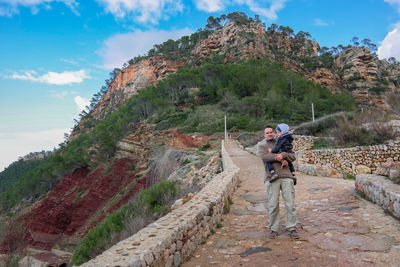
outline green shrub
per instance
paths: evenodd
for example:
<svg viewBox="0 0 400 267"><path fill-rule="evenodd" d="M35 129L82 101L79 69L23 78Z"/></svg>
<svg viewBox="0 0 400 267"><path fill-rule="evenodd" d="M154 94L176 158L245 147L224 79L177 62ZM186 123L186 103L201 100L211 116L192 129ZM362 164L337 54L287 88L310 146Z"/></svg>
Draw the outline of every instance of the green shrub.
<svg viewBox="0 0 400 267"><path fill-rule="evenodd" d="M332 141L326 138L318 138L313 144L312 149L330 148L334 148L335 147L335 143Z"/></svg>
<svg viewBox="0 0 400 267"><path fill-rule="evenodd" d="M210 142L206 142L206 143L199 147L199 151L204 151L210 148L211 146Z"/></svg>
<svg viewBox="0 0 400 267"><path fill-rule="evenodd" d="M345 173L343 176L344 179L347 180L355 181L356 179L355 175L350 173Z"/></svg>
<svg viewBox="0 0 400 267"><path fill-rule="evenodd" d="M141 191L137 197L132 200L129 204L125 205L118 210L112 213L107 215L105 219L99 224L88 232L88 234L78 243L71 260L72 264L79 265L91 259L113 245L113 238L124 230L128 224L135 220L136 217L144 218L145 221L151 221L165 214L169 211L170 204L176 195L178 190L174 183L170 181L161 181L161 182ZM114 242L118 242L120 240L114 240Z"/></svg>

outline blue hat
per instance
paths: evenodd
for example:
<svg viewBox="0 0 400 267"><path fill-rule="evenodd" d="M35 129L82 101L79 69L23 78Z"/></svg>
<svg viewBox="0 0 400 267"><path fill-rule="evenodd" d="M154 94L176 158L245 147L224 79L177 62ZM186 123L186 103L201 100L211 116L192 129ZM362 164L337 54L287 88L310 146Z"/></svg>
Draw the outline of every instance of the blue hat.
<svg viewBox="0 0 400 267"><path fill-rule="evenodd" d="M282 133L282 134L286 134L288 133L290 128L289 127L287 124L283 123L281 124L279 124L276 129L278 131Z"/></svg>

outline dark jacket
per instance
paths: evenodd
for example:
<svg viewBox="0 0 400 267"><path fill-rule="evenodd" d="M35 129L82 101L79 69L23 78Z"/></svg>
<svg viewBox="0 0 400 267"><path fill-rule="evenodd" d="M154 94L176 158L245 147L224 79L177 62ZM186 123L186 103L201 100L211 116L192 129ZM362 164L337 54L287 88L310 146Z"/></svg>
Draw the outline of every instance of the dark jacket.
<svg viewBox="0 0 400 267"><path fill-rule="evenodd" d="M277 140L274 146L271 151L273 153L279 153L284 152L293 153L293 139L292 134L286 133L288 134L283 135L277 139Z"/></svg>
<svg viewBox="0 0 400 267"><path fill-rule="evenodd" d="M264 139L258 143L257 146L257 155L261 158L264 163L267 162L272 162L273 165L279 177L284 178L291 178L292 174L288 167L288 166L281 168L281 163L276 161L275 162L275 157L276 153L268 152L268 148L273 148L275 144L276 140L275 139L271 140ZM287 160L288 162L292 162L296 160L295 154L294 153L282 152L283 159ZM270 172L266 170L265 173L265 180L269 180L271 176Z"/></svg>

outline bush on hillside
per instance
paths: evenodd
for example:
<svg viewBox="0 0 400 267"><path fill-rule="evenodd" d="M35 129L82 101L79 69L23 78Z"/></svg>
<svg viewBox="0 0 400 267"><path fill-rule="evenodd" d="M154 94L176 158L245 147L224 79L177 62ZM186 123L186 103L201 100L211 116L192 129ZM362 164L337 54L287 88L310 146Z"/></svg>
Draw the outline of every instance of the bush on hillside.
<svg viewBox="0 0 400 267"><path fill-rule="evenodd" d="M169 210L172 200L174 200L178 193L178 189L174 183L170 181L161 181L161 182L141 191L138 196L132 199L129 203L118 210L110 214L98 225L89 231L89 233L78 243L71 260L72 264L79 265L91 259L110 247L122 239L134 234L149 223L166 214Z"/></svg>
<svg viewBox="0 0 400 267"><path fill-rule="evenodd" d="M355 113L351 114L347 114L341 117L338 117L335 122L335 128L330 129L330 134L335 140L337 146L344 147L349 147L361 145L372 145L384 143L386 141L395 138L396 134L393 128L389 125L385 124L385 118L379 114L361 113Z"/></svg>

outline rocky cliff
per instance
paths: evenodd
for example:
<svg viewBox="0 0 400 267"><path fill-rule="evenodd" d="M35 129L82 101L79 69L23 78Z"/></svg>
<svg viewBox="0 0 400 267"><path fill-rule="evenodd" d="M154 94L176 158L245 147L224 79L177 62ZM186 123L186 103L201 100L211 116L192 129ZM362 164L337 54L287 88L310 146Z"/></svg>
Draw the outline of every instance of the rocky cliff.
<svg viewBox="0 0 400 267"><path fill-rule="evenodd" d="M183 55L177 60L168 59L162 54L151 57L146 57L138 62L130 65L118 73L101 99L89 115L96 119L103 119L108 112L113 112L130 97L142 88L152 85L187 64L194 66L215 55L222 55L226 63L232 63L253 58L267 57L272 60L281 62L289 69L302 75L306 78L329 88L332 92L337 93L348 89L352 93L357 103L364 108L388 109L385 93L392 91L400 91L397 78L400 73L399 66L380 60L366 47L351 47L331 57L332 63L328 64L323 62L320 55L320 44L306 37L292 34L283 31L271 30L266 31L263 24L254 22L240 25L232 21L227 23L222 27L213 31L205 38L199 41L194 48L190 51L190 55ZM80 128L84 127L85 119L80 123Z"/></svg>
<svg viewBox="0 0 400 267"><path fill-rule="evenodd" d="M160 56L146 58L135 64L132 64L119 72L109 85L108 89L102 96L99 102L90 113L91 117L97 120L104 119L109 112L113 112L121 106L122 104L139 90L151 85L153 85L158 81L167 77L168 74L176 72L177 70L185 65L185 61L172 61ZM80 122L79 128L82 129L87 121L87 117Z"/></svg>

